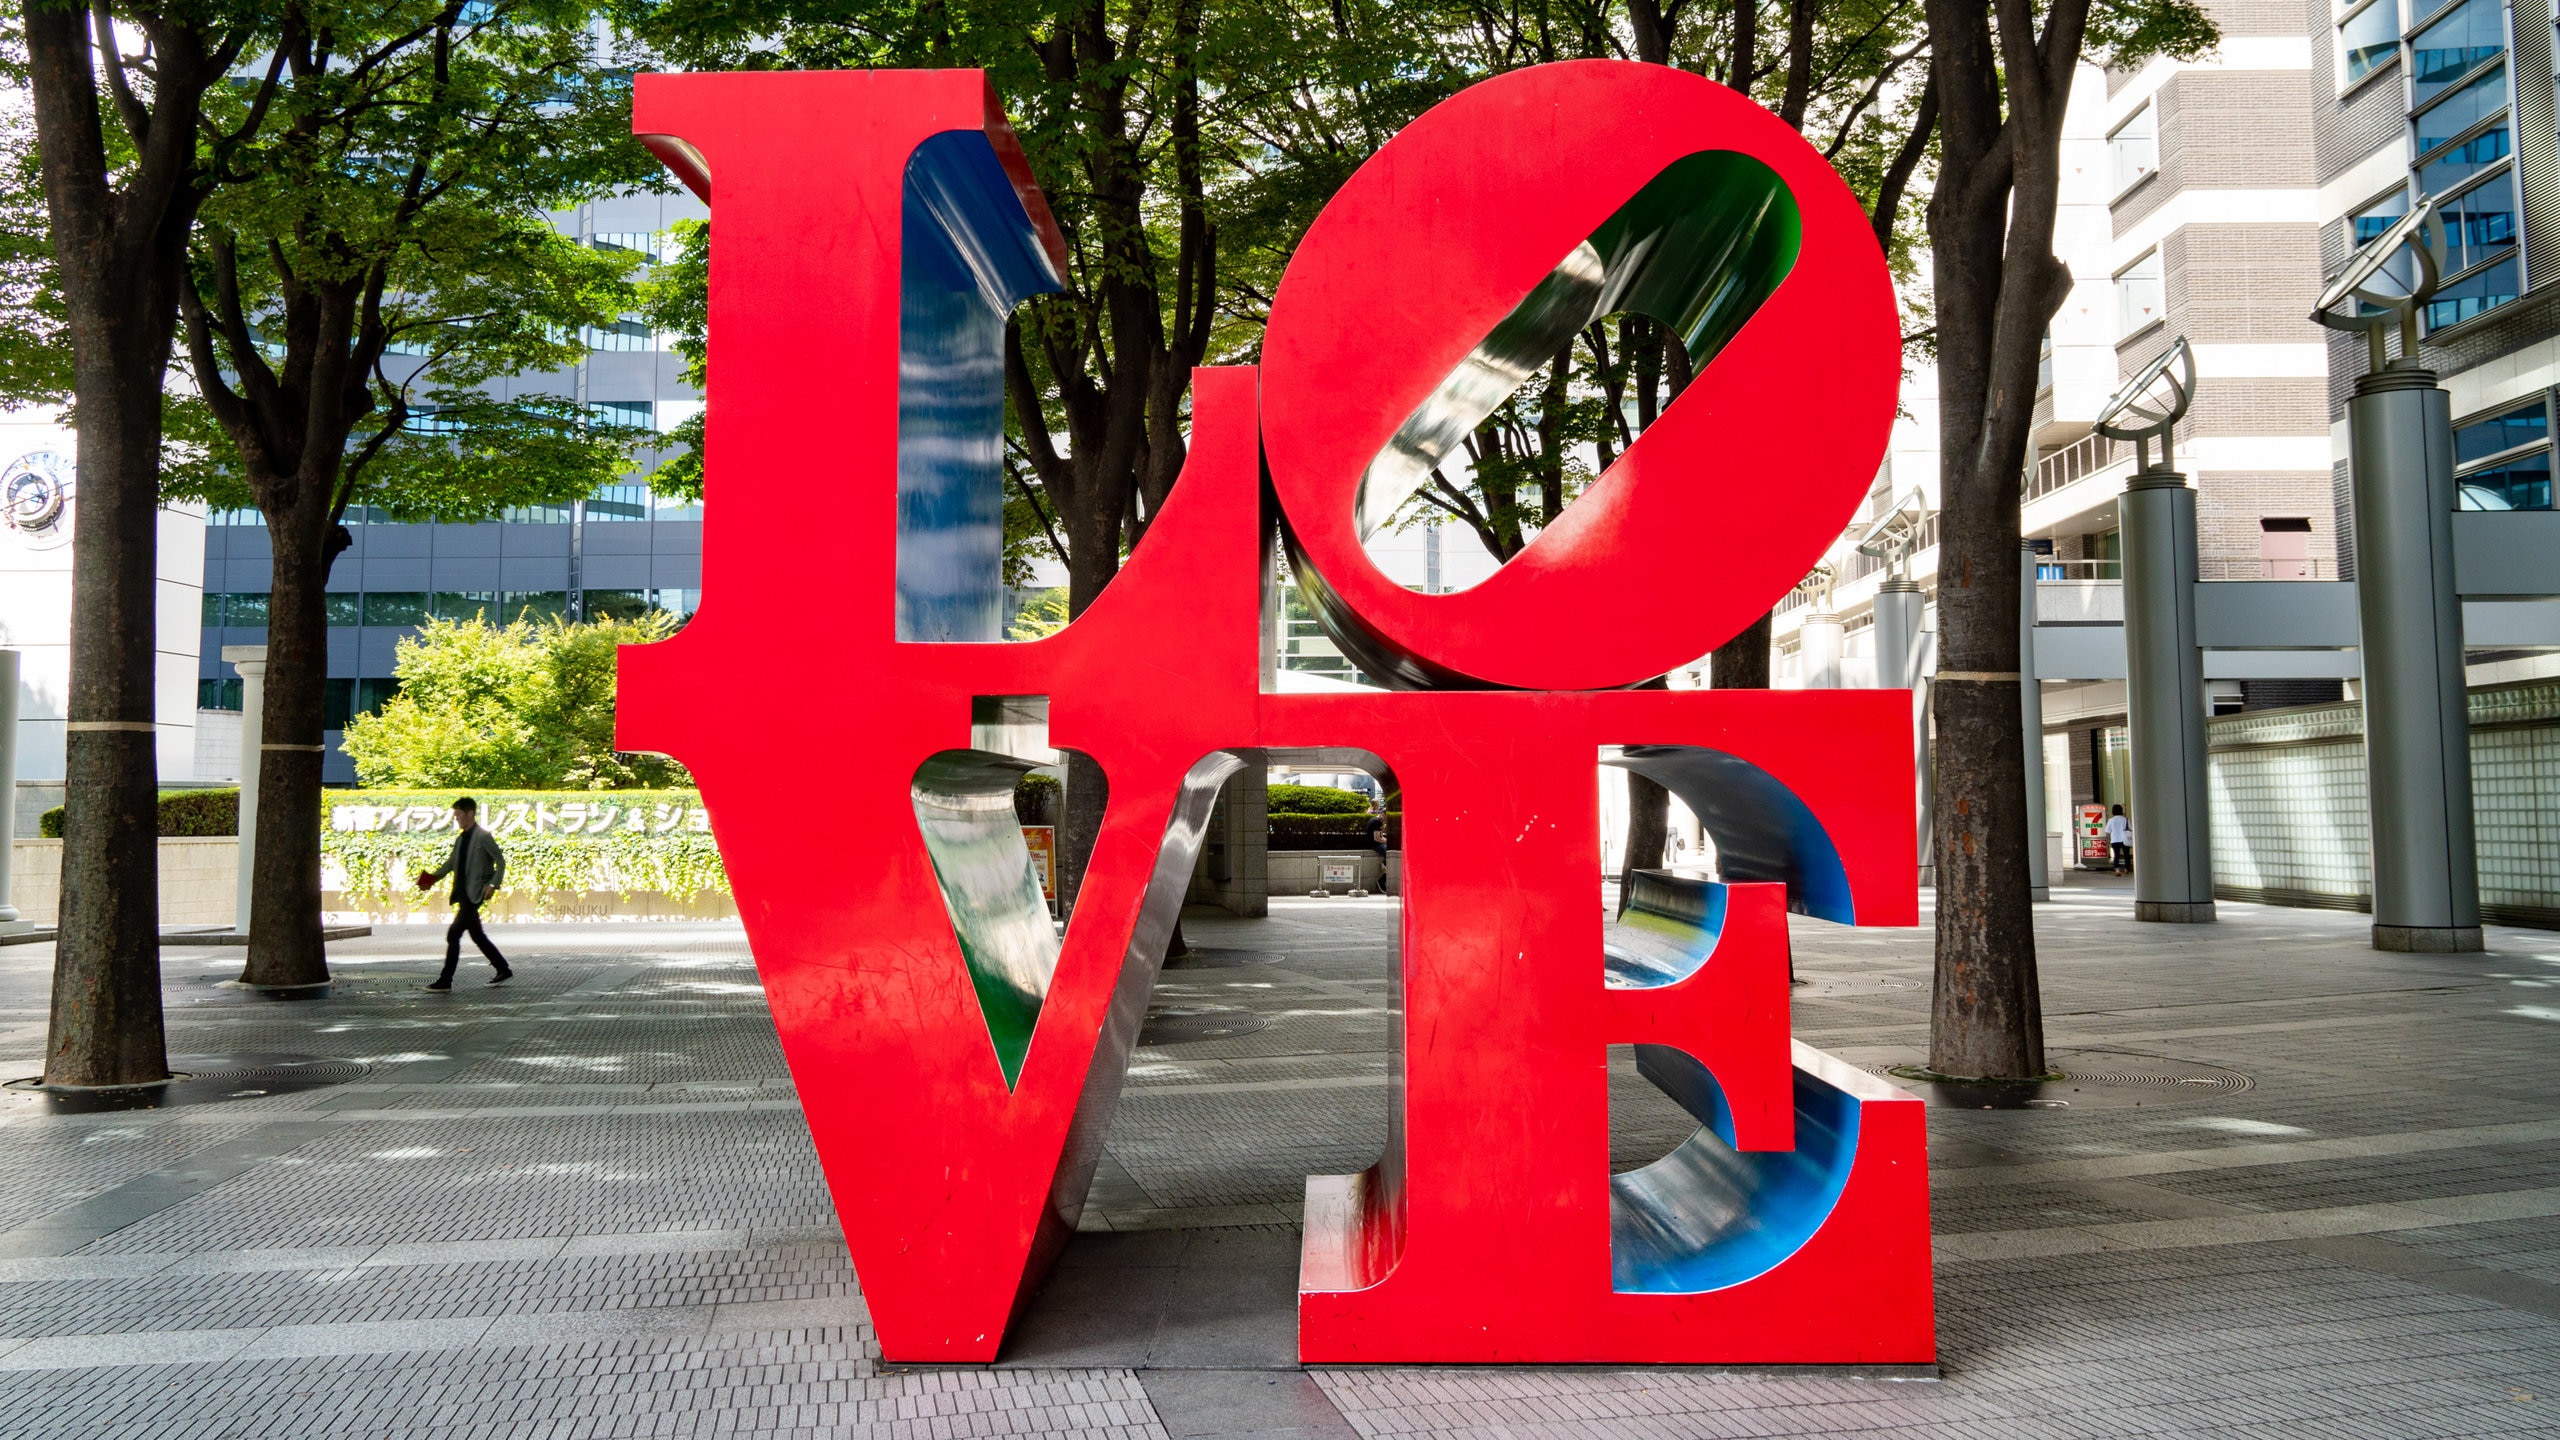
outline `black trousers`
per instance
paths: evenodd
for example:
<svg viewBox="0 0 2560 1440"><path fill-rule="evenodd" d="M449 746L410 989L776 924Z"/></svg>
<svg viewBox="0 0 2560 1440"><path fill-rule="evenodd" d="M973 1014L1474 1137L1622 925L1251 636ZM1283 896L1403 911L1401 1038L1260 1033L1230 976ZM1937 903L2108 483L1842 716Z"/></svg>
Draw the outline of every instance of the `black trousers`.
<svg viewBox="0 0 2560 1440"><path fill-rule="evenodd" d="M467 933L478 949L500 975L511 973L508 963L486 934L482 926L478 904L465 900L457 903L457 914L446 932L447 951L438 983L450 984L459 964L461 938Z"/></svg>

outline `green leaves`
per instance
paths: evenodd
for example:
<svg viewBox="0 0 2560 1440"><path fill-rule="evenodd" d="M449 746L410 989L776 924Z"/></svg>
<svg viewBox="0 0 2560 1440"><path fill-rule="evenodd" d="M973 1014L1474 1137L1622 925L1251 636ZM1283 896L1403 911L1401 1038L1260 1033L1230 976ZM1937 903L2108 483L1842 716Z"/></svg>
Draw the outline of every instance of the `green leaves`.
<svg viewBox="0 0 2560 1440"><path fill-rule="evenodd" d="M682 767L662 757L614 753L613 734L616 647L660 641L679 627L674 616L654 614L638 619L504 624L434 620L398 646L395 670L402 688L378 713L354 718L344 730L343 748L368 786L558 789L656 788L689 784Z"/></svg>

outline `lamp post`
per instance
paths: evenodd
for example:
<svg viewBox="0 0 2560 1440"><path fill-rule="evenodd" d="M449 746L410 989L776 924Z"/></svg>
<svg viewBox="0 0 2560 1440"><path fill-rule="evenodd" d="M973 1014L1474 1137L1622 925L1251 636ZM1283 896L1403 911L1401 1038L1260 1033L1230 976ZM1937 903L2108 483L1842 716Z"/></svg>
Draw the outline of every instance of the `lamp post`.
<svg viewBox="0 0 2560 1440"><path fill-rule="evenodd" d="M1924 598L1909 573L1909 558L1920 544L1929 513L1924 492L1916 488L1906 491L1888 512L1874 521L1854 544L1859 552L1884 561L1888 572L1873 602L1878 688L1911 690L1913 702L1911 734L1918 853L1924 873L1931 867L1931 834L1929 756L1927 742L1927 678L1923 671Z"/></svg>
<svg viewBox="0 0 2560 1440"><path fill-rule="evenodd" d="M2195 492L2174 466L2172 439L2175 425L2189 410L2196 382L2191 351L2182 336L2125 384L2099 413L2092 427L2103 436L2136 444L2137 468L2119 502L2134 818L2137 829L2135 918L2139 921L2201 923L2215 918L2207 775L2207 711L2196 625L2197 537Z"/></svg>
<svg viewBox="0 0 2560 1440"><path fill-rule="evenodd" d="M234 665L243 680L243 705L240 732L240 791L238 804L237 869L235 888L235 932L245 936L250 930L253 889L257 799L262 743L263 683L267 650L266 646L224 646L220 658Z"/></svg>
<svg viewBox="0 0 2560 1440"><path fill-rule="evenodd" d="M32 930L33 924L21 917L13 902L13 861L16 802L16 763L20 672L20 655L15 649L0 649L0 934Z"/></svg>
<svg viewBox="0 0 2560 1440"><path fill-rule="evenodd" d="M2457 953L2483 950L2478 901L2462 616L2455 587L2451 516L2457 504L2449 395L2419 360L2419 312L2439 282L2446 238L2432 198L2422 198L2410 213L2359 253L2321 295L2310 318L2330 328L2365 332L2370 371L2356 381L2347 409L2360 625L2361 694L2367 766L2373 884L2373 946L2383 951ZM2403 294L2389 268L2405 249L2415 267ZM2397 359L2387 354L2392 330L2402 337Z"/></svg>

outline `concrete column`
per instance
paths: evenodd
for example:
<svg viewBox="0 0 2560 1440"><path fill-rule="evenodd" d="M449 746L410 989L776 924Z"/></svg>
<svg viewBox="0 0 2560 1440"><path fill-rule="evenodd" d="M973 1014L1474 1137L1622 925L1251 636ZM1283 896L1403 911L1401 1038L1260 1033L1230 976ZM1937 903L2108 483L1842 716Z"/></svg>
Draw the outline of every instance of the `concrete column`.
<svg viewBox="0 0 2560 1440"><path fill-rule="evenodd" d="M2197 564L2196 494L2177 471L2153 470L2135 474L2120 502L2136 886L2135 919L2165 922L2215 921L2207 781L2206 702L2195 616Z"/></svg>
<svg viewBox="0 0 2560 1440"><path fill-rule="evenodd" d="M22 919L13 902L13 856L16 804L16 760L20 674L19 653L12 649L0 649L0 934L33 929L32 922Z"/></svg>
<svg viewBox="0 0 2560 1440"><path fill-rule="evenodd" d="M253 891L256 808L262 748L263 684L267 646L224 646L220 658L234 665L243 680L243 705L240 732L240 796L238 814L237 874L235 892L235 933L246 934L250 928Z"/></svg>
<svg viewBox="0 0 2560 1440"><path fill-rule="evenodd" d="M2430 371L2397 369L2364 376L2348 404L2361 635L2362 693L2372 842L2374 948L2408 953L2481 951L2461 610L2454 586L2451 516L2456 504L2448 395Z"/></svg>
<svg viewBox="0 0 2560 1440"><path fill-rule="evenodd" d="M1919 863L1924 872L1931 868L1926 698L1921 664L1924 600L1916 584L1906 579L1887 579L1873 601L1878 687L1913 691L1910 734Z"/></svg>
<svg viewBox="0 0 2560 1440"><path fill-rule="evenodd" d="M1826 605L1803 620L1800 630L1799 671L1801 687L1808 689L1841 689L1842 624Z"/></svg>
<svg viewBox="0 0 2560 1440"><path fill-rule="evenodd" d="M2032 550L2021 548L2020 640L2020 684L2026 805L2030 845L2028 863L2032 900L2050 900L2050 878L2048 869L2041 691L2035 665L2035 629L2037 621L2037 558Z"/></svg>

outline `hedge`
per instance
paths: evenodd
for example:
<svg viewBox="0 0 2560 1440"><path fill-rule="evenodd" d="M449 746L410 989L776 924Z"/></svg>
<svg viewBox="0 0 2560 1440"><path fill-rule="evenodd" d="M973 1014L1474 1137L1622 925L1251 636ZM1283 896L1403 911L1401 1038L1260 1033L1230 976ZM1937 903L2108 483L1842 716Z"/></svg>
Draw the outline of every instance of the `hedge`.
<svg viewBox="0 0 2560 1440"><path fill-rule="evenodd" d="M507 889L529 893L543 906L553 892L659 892L680 903L705 893L732 894L697 791L620 791L476 791L481 821L498 837L508 859ZM323 793L322 858L340 869L338 889L351 898L384 902L414 892L414 875L442 865L455 836L449 808L458 791L376 791L331 789Z"/></svg>
<svg viewBox="0 0 2560 1440"><path fill-rule="evenodd" d="M236 836L238 828L238 789L160 790L157 805L158 835L162 837ZM63 838L66 808L58 805L42 813L38 831L43 838Z"/></svg>
<svg viewBox="0 0 2560 1440"><path fill-rule="evenodd" d="M1337 787L1288 784L1273 784L1268 787L1267 807L1273 814L1355 816L1366 817L1372 808L1368 798L1356 791Z"/></svg>
<svg viewBox="0 0 2560 1440"><path fill-rule="evenodd" d="M1269 848L1273 850L1327 850L1366 849L1371 815L1276 813L1269 816ZM1384 816L1390 849L1401 845L1401 812L1390 812Z"/></svg>

